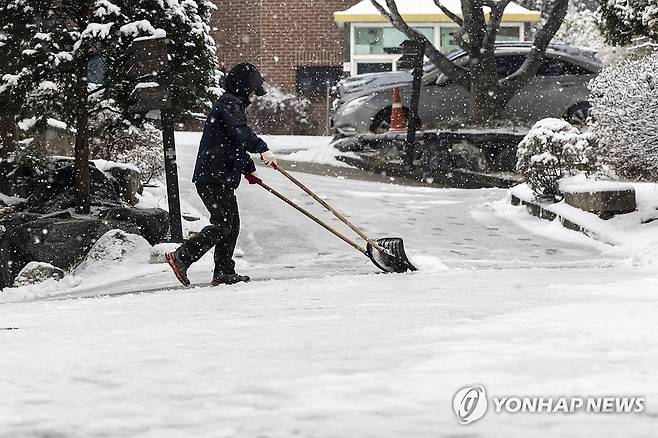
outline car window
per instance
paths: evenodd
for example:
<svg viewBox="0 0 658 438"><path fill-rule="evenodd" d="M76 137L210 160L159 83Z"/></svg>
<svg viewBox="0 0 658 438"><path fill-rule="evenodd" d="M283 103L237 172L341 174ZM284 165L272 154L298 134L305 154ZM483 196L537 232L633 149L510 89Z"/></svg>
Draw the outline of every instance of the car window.
<svg viewBox="0 0 658 438"><path fill-rule="evenodd" d="M555 59L550 57L544 59L538 70L537 75L542 76L551 77L564 75L565 69L565 64L560 60Z"/></svg>
<svg viewBox="0 0 658 438"><path fill-rule="evenodd" d="M542 63L538 71L538 76L552 77L566 75L582 75L591 74L592 72L582 67L569 62L549 57L546 57Z"/></svg>
<svg viewBox="0 0 658 438"><path fill-rule="evenodd" d="M564 62L565 65L565 69L564 74L567 75L586 75L593 74L593 72L589 70L588 69L575 64L573 64L569 62Z"/></svg>
<svg viewBox="0 0 658 438"><path fill-rule="evenodd" d="M526 57L523 55L503 55L496 57L496 67L497 73L499 78L503 78L509 76L517 71L521 66L525 60Z"/></svg>

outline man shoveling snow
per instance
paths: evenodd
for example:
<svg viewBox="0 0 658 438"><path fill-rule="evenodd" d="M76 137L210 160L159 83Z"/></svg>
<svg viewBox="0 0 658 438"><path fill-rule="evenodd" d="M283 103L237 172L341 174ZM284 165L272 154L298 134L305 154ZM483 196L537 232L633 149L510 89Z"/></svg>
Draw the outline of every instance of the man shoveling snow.
<svg viewBox="0 0 658 438"><path fill-rule="evenodd" d="M191 285L187 275L188 268L212 248L215 247L214 259L215 263L212 286L250 281L250 277L235 273L235 264L233 257L240 226L239 212L235 192L239 185L243 174L252 185L261 181L255 174L255 165L248 153L259 154L263 163L267 165L277 164L276 158L264 141L257 136L247 124L246 109L254 95L261 96L267 94L263 86L264 80L255 66L248 63L237 64L228 74L225 83L226 92L217 102L210 113L206 122L198 153L193 179L199 195L210 214L210 225L204 228L199 234L187 241L174 252L166 254L167 260L179 281L186 286Z"/></svg>

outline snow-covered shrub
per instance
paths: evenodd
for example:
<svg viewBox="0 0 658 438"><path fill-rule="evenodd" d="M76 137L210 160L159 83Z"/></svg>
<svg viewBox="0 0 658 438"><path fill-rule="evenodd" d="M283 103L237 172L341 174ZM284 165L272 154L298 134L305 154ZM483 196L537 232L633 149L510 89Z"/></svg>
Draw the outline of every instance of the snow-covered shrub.
<svg viewBox="0 0 658 438"><path fill-rule="evenodd" d="M555 200L559 199L558 181L562 178L583 171L588 173L596 170L597 162L594 152L592 136L588 133L583 133L564 120L560 119L549 118L537 122L519 145L517 155L517 170L524 176L526 181L533 191L540 199Z"/></svg>
<svg viewBox="0 0 658 438"><path fill-rule="evenodd" d="M255 130L260 133L279 135L312 135L314 127L310 119L311 104L309 100L303 98L296 95L287 93L275 87L266 87L268 94L264 96L255 98L253 102L248 108L249 119Z"/></svg>
<svg viewBox="0 0 658 438"><path fill-rule="evenodd" d="M597 142L597 153L601 158L602 163L610 167L619 177L635 180L643 180L658 181L658 52L643 58L623 61L605 68L599 76L590 83L592 110L591 130L595 133Z"/></svg>
<svg viewBox="0 0 658 438"><path fill-rule="evenodd" d="M18 165L22 165L39 170L45 169L46 159L45 146L40 142L32 138L27 138L18 142L16 149L11 156L11 160Z"/></svg>
<svg viewBox="0 0 658 438"><path fill-rule="evenodd" d="M110 111L105 111L92 121L92 157L129 164L136 166L142 175L142 180L145 184L164 174L164 156L161 131L152 123L148 121L139 126Z"/></svg>

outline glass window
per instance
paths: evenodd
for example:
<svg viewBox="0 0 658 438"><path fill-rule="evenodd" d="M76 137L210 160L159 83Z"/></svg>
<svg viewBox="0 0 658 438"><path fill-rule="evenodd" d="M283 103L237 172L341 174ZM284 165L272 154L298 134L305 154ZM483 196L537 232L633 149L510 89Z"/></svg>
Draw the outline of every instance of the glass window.
<svg viewBox="0 0 658 438"><path fill-rule="evenodd" d="M357 55L375 55L386 54L385 49L390 48L397 48L404 40L408 39L405 35L394 28L390 27L355 27L355 40L354 53ZM431 41L433 41L433 27L415 27L414 29L426 36Z"/></svg>
<svg viewBox="0 0 658 438"><path fill-rule="evenodd" d="M561 76L564 74L565 66L562 61L551 58L545 58L539 68L537 75L540 76Z"/></svg>
<svg viewBox="0 0 658 438"><path fill-rule="evenodd" d="M366 63L359 62L357 65L357 74L377 73L382 72L388 72L392 71L393 64L391 62L387 63Z"/></svg>
<svg viewBox="0 0 658 438"><path fill-rule="evenodd" d="M454 39L455 34L460 30L456 27L442 27L440 37L441 42L440 51L445 54L450 52L459 48ZM501 26L497 34L497 42L514 41L520 41L521 37L520 32L520 28L517 26ZM464 40L468 40L468 36L466 35Z"/></svg>
<svg viewBox="0 0 658 438"><path fill-rule="evenodd" d="M538 71L538 76L550 76L577 75L584 75L591 74L593 73L584 68L565 61L560 60L549 57L545 57Z"/></svg>
<svg viewBox="0 0 658 438"><path fill-rule="evenodd" d="M496 42L515 41L520 41L521 37L520 36L520 29L518 26L510 27L502 27L502 25L497 34Z"/></svg>
<svg viewBox="0 0 658 438"><path fill-rule="evenodd" d="M520 55L506 55L502 56L497 56L495 62L496 60L496 67L497 73L499 78L504 78L509 76L516 72L522 65L525 62L526 56Z"/></svg>

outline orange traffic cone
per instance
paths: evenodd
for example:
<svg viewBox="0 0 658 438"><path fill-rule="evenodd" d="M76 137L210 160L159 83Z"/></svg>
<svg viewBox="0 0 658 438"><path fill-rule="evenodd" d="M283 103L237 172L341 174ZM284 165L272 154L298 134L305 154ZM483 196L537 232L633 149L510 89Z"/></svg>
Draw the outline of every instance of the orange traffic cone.
<svg viewBox="0 0 658 438"><path fill-rule="evenodd" d="M391 122L389 132L407 132L407 123L406 118L401 100L399 88L393 88L393 100L391 116Z"/></svg>

